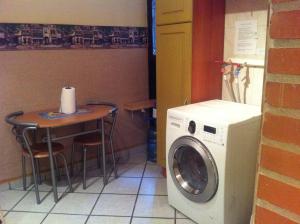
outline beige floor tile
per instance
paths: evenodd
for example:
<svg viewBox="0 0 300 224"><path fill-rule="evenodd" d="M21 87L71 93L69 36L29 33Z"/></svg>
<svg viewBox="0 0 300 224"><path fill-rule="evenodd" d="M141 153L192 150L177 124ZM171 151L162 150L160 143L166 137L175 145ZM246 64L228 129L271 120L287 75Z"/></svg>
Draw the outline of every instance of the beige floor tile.
<svg viewBox="0 0 300 224"><path fill-rule="evenodd" d="M144 177L163 177L162 172L162 171L161 167L154 163L148 162L146 168L144 175Z"/></svg>
<svg viewBox="0 0 300 224"><path fill-rule="evenodd" d="M105 187L103 191L103 193L108 193L127 194L137 194L141 180L141 178L126 178L120 177L116 179L112 178L110 178L109 182Z"/></svg>
<svg viewBox="0 0 300 224"><path fill-rule="evenodd" d="M58 213L77 214L81 214L86 215L90 214L91 211L98 197L98 194L89 194L75 193L71 193L67 195L66 195L62 200L57 203L52 211L52 213Z"/></svg>
<svg viewBox="0 0 300 224"><path fill-rule="evenodd" d="M37 212L49 212L51 208L55 205L53 197L53 194L49 192L40 192L40 195L41 203L39 204L36 203L36 197L35 192L31 191L30 191L22 201L18 203L18 205L12 210L17 211Z"/></svg>
<svg viewBox="0 0 300 224"><path fill-rule="evenodd" d="M40 224L45 217L46 217L47 213L38 213L20 212L9 212L7 216L5 218L5 224Z"/></svg>
<svg viewBox="0 0 300 224"><path fill-rule="evenodd" d="M123 177L142 177L145 165L146 164L125 163L127 164L120 164L117 166L118 172L118 176ZM114 176L114 173L111 174Z"/></svg>
<svg viewBox="0 0 300 224"><path fill-rule="evenodd" d="M179 219L187 219L187 217L183 214L177 210L176 211L176 218Z"/></svg>
<svg viewBox="0 0 300 224"><path fill-rule="evenodd" d="M139 195L138 198L135 209L134 214L134 216L141 217L155 217L160 218L158 217L170 218L174 218L175 216L175 212L173 208L168 205L168 203L167 196L149 196Z"/></svg>
<svg viewBox="0 0 300 224"><path fill-rule="evenodd" d="M150 218L136 218L134 217L131 224L174 224L174 219L166 219Z"/></svg>
<svg viewBox="0 0 300 224"><path fill-rule="evenodd" d="M191 220L187 219L176 219L176 224L197 224Z"/></svg>
<svg viewBox="0 0 300 224"><path fill-rule="evenodd" d="M44 220L43 224L84 224L88 217L89 216L78 215L74 215L56 214L49 214L45 220Z"/></svg>
<svg viewBox="0 0 300 224"><path fill-rule="evenodd" d="M77 178L75 183L73 185L74 192L87 193L101 193L102 190L104 185L103 182L103 178L101 177L87 177L86 185L87 185L85 190L83 189L83 185L82 178Z"/></svg>
<svg viewBox="0 0 300 224"><path fill-rule="evenodd" d="M129 224L130 222L130 217L118 217L102 216L91 216L88 221L87 224Z"/></svg>
<svg viewBox="0 0 300 224"><path fill-rule="evenodd" d="M102 194L99 199L92 213L94 215L98 215L119 216L131 216L136 198L136 196L134 195L122 195L106 194Z"/></svg>
<svg viewBox="0 0 300 224"><path fill-rule="evenodd" d="M0 209L5 210L10 210L27 192L25 191L11 190L7 190L7 191L0 192Z"/></svg>
<svg viewBox="0 0 300 224"><path fill-rule="evenodd" d="M167 186L166 179L164 178L143 178L140 191L139 193L141 194L158 195L167 195Z"/></svg>

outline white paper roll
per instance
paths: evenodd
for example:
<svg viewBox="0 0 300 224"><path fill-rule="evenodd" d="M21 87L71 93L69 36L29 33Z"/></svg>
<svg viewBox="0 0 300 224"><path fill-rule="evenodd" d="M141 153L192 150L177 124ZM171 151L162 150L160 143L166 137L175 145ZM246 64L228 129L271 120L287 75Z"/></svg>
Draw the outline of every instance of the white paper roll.
<svg viewBox="0 0 300 224"><path fill-rule="evenodd" d="M62 87L61 98L61 103L60 112L63 113L67 114L71 114L76 112L76 103L75 88L73 87L64 87L63 89Z"/></svg>

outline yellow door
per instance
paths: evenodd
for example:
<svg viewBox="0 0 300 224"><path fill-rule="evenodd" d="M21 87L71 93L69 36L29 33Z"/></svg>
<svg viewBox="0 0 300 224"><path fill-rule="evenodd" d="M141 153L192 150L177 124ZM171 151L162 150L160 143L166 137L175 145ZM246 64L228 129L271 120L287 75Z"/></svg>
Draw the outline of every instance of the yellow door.
<svg viewBox="0 0 300 224"><path fill-rule="evenodd" d="M193 0L157 0L156 4L157 16L157 25L170 24L188 22L192 22L193 12Z"/></svg>
<svg viewBox="0 0 300 224"><path fill-rule="evenodd" d="M156 77L157 81L156 85L157 91L157 149L158 163L165 168L166 156L166 117L167 109L170 108L180 106L190 102L191 96L191 77L192 55L192 23L183 23L185 24L180 24L161 26L157 27L157 72Z"/></svg>

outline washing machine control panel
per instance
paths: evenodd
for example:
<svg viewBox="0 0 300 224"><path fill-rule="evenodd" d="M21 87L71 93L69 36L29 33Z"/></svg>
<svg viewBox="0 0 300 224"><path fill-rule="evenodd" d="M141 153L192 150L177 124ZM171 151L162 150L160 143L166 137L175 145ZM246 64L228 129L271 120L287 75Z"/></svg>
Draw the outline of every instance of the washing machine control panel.
<svg viewBox="0 0 300 224"><path fill-rule="evenodd" d="M217 125L203 123L198 121L190 120L186 120L186 131L188 131L188 133L194 135L198 138L204 141L215 143L220 145L224 145L225 144L224 135L224 127L220 126L215 126Z"/></svg>
<svg viewBox="0 0 300 224"><path fill-rule="evenodd" d="M210 125L203 124L202 126L203 128L202 133L199 134L202 135L203 140L210 142L216 143L217 144L224 145L224 132L222 127L217 127Z"/></svg>

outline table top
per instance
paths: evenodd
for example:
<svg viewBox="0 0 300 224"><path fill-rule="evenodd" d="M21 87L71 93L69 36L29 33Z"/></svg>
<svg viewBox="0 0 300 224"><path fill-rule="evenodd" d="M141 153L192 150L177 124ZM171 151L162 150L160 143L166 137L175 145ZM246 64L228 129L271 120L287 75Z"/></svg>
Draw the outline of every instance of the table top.
<svg viewBox="0 0 300 224"><path fill-rule="evenodd" d="M22 115L17 117L16 120L22 122L31 123L35 123L37 124L39 128L52 128L66 126L85 122L100 119L106 116L110 113L112 108L108 106L98 105L88 105L84 106L81 106L78 108L83 109L87 109L90 111L86 113L70 115L66 117L54 119L48 119L44 118L39 114L42 112L47 112L56 111L51 109L45 110L25 113Z"/></svg>
<svg viewBox="0 0 300 224"><path fill-rule="evenodd" d="M134 111L146 109L154 108L156 104L156 100L144 100L146 101L141 101L129 103L124 104L124 109L128 110L129 111Z"/></svg>

